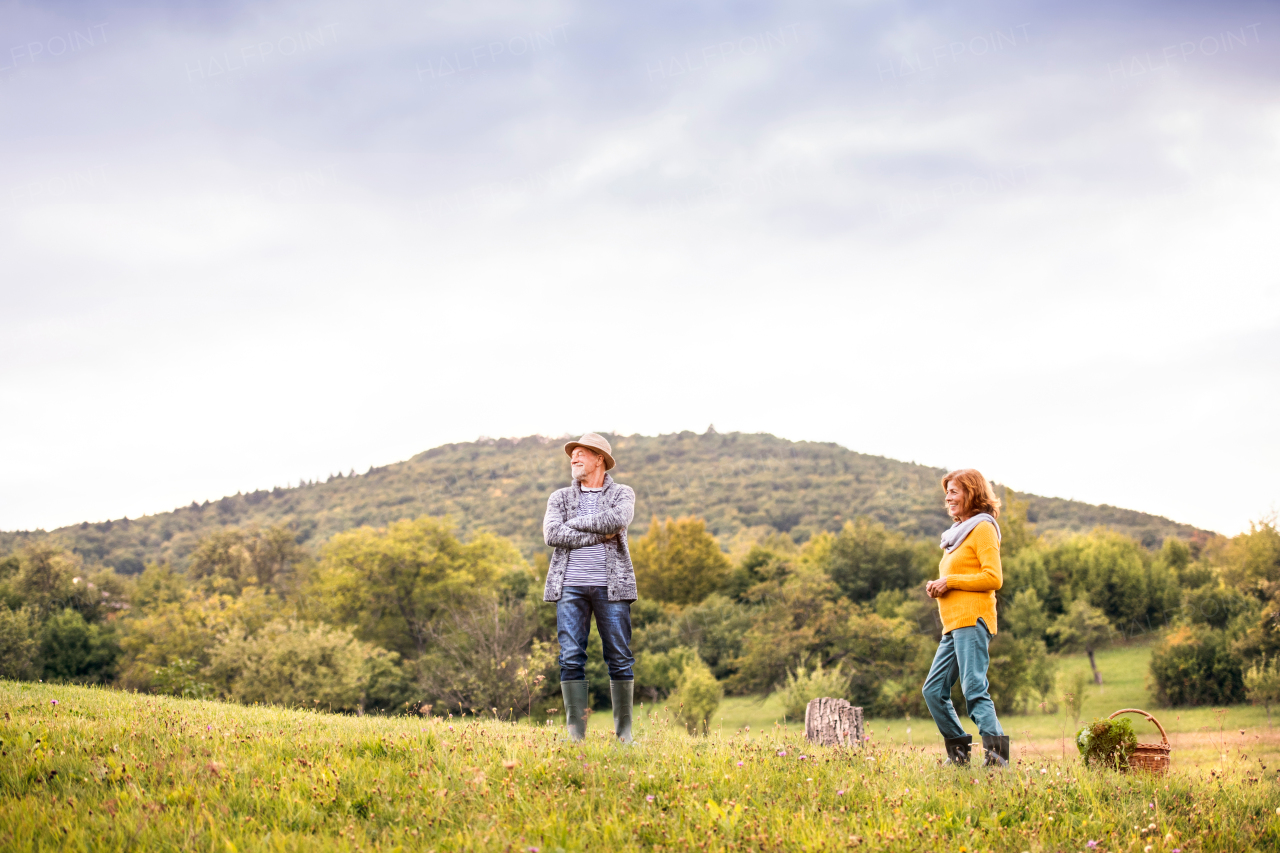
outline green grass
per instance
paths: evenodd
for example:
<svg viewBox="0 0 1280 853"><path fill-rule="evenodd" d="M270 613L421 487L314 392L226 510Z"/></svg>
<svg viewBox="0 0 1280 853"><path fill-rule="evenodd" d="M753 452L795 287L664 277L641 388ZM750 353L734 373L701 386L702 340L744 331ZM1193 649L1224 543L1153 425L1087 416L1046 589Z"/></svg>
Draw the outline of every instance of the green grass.
<svg viewBox="0 0 1280 853"><path fill-rule="evenodd" d="M1124 708L1141 708L1155 715L1164 726L1174 750L1173 760L1187 768L1218 766L1238 752L1280 765L1280 729L1270 730L1263 707L1247 706L1163 709L1156 706L1147 689L1148 665L1154 643L1153 639L1105 649L1095 655L1105 684L1094 686L1087 658L1084 654L1062 656L1059 668L1058 712L1001 716L1002 725L1018 747L1045 758L1077 758L1071 739L1082 723ZM727 697L712 721L725 732L738 731L749 725L754 732L781 727L803 733L803 720L785 720L780 700L772 696L763 700L753 697ZM887 743L941 749L941 740L930 718L916 719L869 719L866 726ZM1089 677L1079 723L1069 719L1061 697L1077 671ZM1138 715L1129 715L1141 741L1159 742L1160 734L1156 727ZM978 728L965 716L961 721L976 738Z"/></svg>
<svg viewBox="0 0 1280 853"><path fill-rule="evenodd" d="M790 728L768 726L743 733L726 724L706 738L691 739L658 714L648 717L642 740L629 749L611 743L606 713L597 714L585 744L564 743L559 729L470 719L359 718L43 684L0 682L0 850L191 850L230 853L253 850L464 850L615 851L640 849L709 850L825 850L860 846L889 850L1016 851L1083 850L1090 839L1102 850L1203 851L1280 848L1280 796L1274 770L1264 776L1258 763L1238 757L1226 768L1152 777L1028 759L1006 771L944 768L930 751L900 747L880 735L860 752L810 747Z"/></svg>

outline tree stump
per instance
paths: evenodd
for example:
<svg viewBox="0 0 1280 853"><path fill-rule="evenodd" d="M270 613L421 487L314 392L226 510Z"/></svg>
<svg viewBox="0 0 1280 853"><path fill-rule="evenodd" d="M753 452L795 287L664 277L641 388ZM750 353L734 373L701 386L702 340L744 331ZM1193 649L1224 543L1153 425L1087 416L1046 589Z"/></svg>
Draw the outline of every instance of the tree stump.
<svg viewBox="0 0 1280 853"><path fill-rule="evenodd" d="M863 708L852 706L847 700L824 697L811 700L806 707L805 718L805 736L808 741L826 746L861 746L863 742Z"/></svg>

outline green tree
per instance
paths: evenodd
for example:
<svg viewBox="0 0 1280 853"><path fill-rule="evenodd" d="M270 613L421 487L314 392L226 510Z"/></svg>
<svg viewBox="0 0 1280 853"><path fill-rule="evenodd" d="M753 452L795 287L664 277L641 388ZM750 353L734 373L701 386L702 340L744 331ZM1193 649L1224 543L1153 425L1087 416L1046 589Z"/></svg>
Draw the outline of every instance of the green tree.
<svg viewBox="0 0 1280 853"><path fill-rule="evenodd" d="M841 624L830 632L831 642L824 660L830 665L840 665L849 678L848 697L854 704L863 706L871 716L901 716L907 713L922 716L926 711L920 691L936 648L931 634L921 633L916 625L901 618L884 618L864 607L854 607Z"/></svg>
<svg viewBox="0 0 1280 853"><path fill-rule="evenodd" d="M1025 500L1017 500L1016 493L1006 488L1003 500L1003 507L998 520L1001 536L1001 552L1002 560L1012 559L1036 541L1035 525L1028 521L1029 502Z"/></svg>
<svg viewBox="0 0 1280 853"><path fill-rule="evenodd" d="M1183 608L1185 619L1192 624L1202 624L1219 629L1225 629L1242 617L1246 620L1255 622L1262 605L1256 599L1224 584L1206 584L1187 592Z"/></svg>
<svg viewBox="0 0 1280 853"><path fill-rule="evenodd" d="M676 691L668 703L676 705L678 717L691 735L700 733L705 736L709 733L710 722L724 697L723 687L716 681L709 668L696 656L685 664Z"/></svg>
<svg viewBox="0 0 1280 853"><path fill-rule="evenodd" d="M4 604L0 604L0 678L15 680L27 679L34 675L39 646L35 637L36 627L29 611L25 609L12 610Z"/></svg>
<svg viewBox="0 0 1280 853"><path fill-rule="evenodd" d="M431 646L433 621L442 614L466 606L495 585L506 571L532 571L508 540L482 533L465 545L454 535L452 523L446 519L426 517L396 522L384 528L363 527L335 535L324 547L319 572L309 596L319 614L338 624L351 624L360 638L414 659L422 655Z"/></svg>
<svg viewBox="0 0 1280 853"><path fill-rule="evenodd" d="M1049 618L1045 611L1042 601L1034 588L1027 588L1017 593L1009 603L1001 611L998 618L999 632L1008 632L1019 638L1042 639L1049 627Z"/></svg>
<svg viewBox="0 0 1280 853"><path fill-rule="evenodd" d="M1240 590L1249 592L1264 600L1272 598L1280 584L1280 534L1273 519L1251 523L1249 532L1231 538L1217 557L1222 577L1226 583Z"/></svg>
<svg viewBox="0 0 1280 853"><path fill-rule="evenodd" d="M1128 633L1150 630L1165 624L1180 607L1180 592L1175 574L1167 565L1153 561L1149 553L1136 541L1114 531L1098 528L1086 535L1072 536L1042 554L1048 580L1048 589L1038 589L1051 612L1064 612L1070 601L1082 598L1103 611L1118 630Z"/></svg>
<svg viewBox="0 0 1280 853"><path fill-rule="evenodd" d="M88 623L78 611L66 607L62 612L51 616L42 626L40 644L40 664L45 680L102 683L111 680L120 651L115 631L111 627Z"/></svg>
<svg viewBox="0 0 1280 853"><path fill-rule="evenodd" d="M991 642L989 671L992 698L999 712L1006 713L1016 710L1030 711L1038 702L1047 709L1051 701L1056 675L1055 661L1048 656L1043 638L1049 628L1049 619L1034 587L1018 592L1009 603L1003 607L999 617L999 632Z"/></svg>
<svg viewBox="0 0 1280 853"><path fill-rule="evenodd" d="M1185 589L1193 589L1204 585L1214 578L1212 570L1204 563L1193 561L1192 549L1188 543L1176 537L1170 536L1165 538L1160 549L1154 557L1154 562L1166 569L1176 578L1179 585Z"/></svg>
<svg viewBox="0 0 1280 853"><path fill-rule="evenodd" d="M1082 650L1086 652L1092 669L1095 683L1102 686L1103 680L1096 663L1095 651L1113 638L1115 631L1105 613L1082 598L1073 602L1067 612L1061 616L1046 631L1055 641L1058 650L1069 652Z"/></svg>
<svg viewBox="0 0 1280 853"><path fill-rule="evenodd" d="M185 594L182 600L154 605L148 609L131 614L120 623L120 645L122 654L118 666L118 682L122 687L146 691L152 690L157 672L179 661L196 661L201 668L206 665L219 635L230 630L229 620L223 606L227 599L199 600Z"/></svg>
<svg viewBox="0 0 1280 853"><path fill-rule="evenodd" d="M175 572L169 564L149 564L135 581L130 601L133 611L140 613L151 612L162 607L179 603L187 599L187 587L184 575Z"/></svg>
<svg viewBox="0 0 1280 853"><path fill-rule="evenodd" d="M189 573L208 591L236 595L249 583L283 595L294 590L298 566L309 560L308 553L297 544L294 533L284 526L277 525L263 529L251 528L244 530L233 528L216 531L206 536L191 555Z"/></svg>
<svg viewBox="0 0 1280 853"><path fill-rule="evenodd" d="M707 531L705 522L702 518L688 517L659 521L655 516L647 533L634 541L631 551L639 593L657 600L684 605L700 602L708 595L725 584L730 574L731 564L714 537Z"/></svg>
<svg viewBox="0 0 1280 853"><path fill-rule="evenodd" d="M35 619L41 623L50 615L74 603L78 597L76 587L82 572L82 563L78 557L67 553L47 542L37 542L19 552L19 568L11 584L13 591L22 605L30 609Z"/></svg>
<svg viewBox="0 0 1280 853"><path fill-rule="evenodd" d="M738 670L726 686L734 693L767 693L783 681L789 668L804 658L829 664L834 656L839 656L838 644L848 631L848 620L854 606L841 596L837 587L825 573L811 568L798 568L795 573L778 580L757 584L749 595L754 604L752 629L743 637L743 653L737 662Z"/></svg>
<svg viewBox="0 0 1280 853"><path fill-rule="evenodd" d="M941 552L926 543L912 542L900 533L889 531L884 524L860 516L855 521L847 522L833 542L825 569L844 595L856 602L871 601L882 590L907 588L922 582L929 576Z"/></svg>
<svg viewBox="0 0 1280 853"><path fill-rule="evenodd" d="M634 629L633 646L634 650L661 653L681 646L696 648L700 657L706 662L718 680L730 677L737 671L737 659L741 656L745 638L753 623L753 612L751 608L718 593L713 593L697 605L690 606L671 616ZM633 626L637 608L633 606Z"/></svg>

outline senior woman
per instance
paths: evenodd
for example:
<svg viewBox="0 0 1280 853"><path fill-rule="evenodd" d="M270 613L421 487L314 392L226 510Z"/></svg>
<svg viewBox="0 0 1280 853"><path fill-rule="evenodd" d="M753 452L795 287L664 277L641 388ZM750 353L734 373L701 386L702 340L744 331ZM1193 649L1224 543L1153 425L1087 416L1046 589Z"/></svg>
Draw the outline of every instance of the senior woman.
<svg viewBox="0 0 1280 853"><path fill-rule="evenodd" d="M989 641L997 631L996 594L1003 582L1000 557L999 502L985 477L975 469L960 469L947 474L942 481L947 511L955 522L942 536L939 578L927 583L926 592L938 601L943 634L922 691L930 712L944 739L950 764L968 765L972 739L963 729L950 697L953 684L959 679L969 715L979 729L987 766L1007 766L1009 759L1009 739L1003 732L988 690Z"/></svg>

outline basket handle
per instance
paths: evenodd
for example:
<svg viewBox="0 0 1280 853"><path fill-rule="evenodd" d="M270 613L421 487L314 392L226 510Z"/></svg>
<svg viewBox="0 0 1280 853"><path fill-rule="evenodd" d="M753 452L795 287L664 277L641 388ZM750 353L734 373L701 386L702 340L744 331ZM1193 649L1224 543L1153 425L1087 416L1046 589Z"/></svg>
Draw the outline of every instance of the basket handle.
<svg viewBox="0 0 1280 853"><path fill-rule="evenodd" d="M1141 714L1155 724L1161 733L1164 745L1168 745L1169 741L1167 735L1160 722L1152 715L1144 710L1133 708L1119 710L1109 715L1107 719L1112 719L1122 714L1131 713Z"/></svg>

